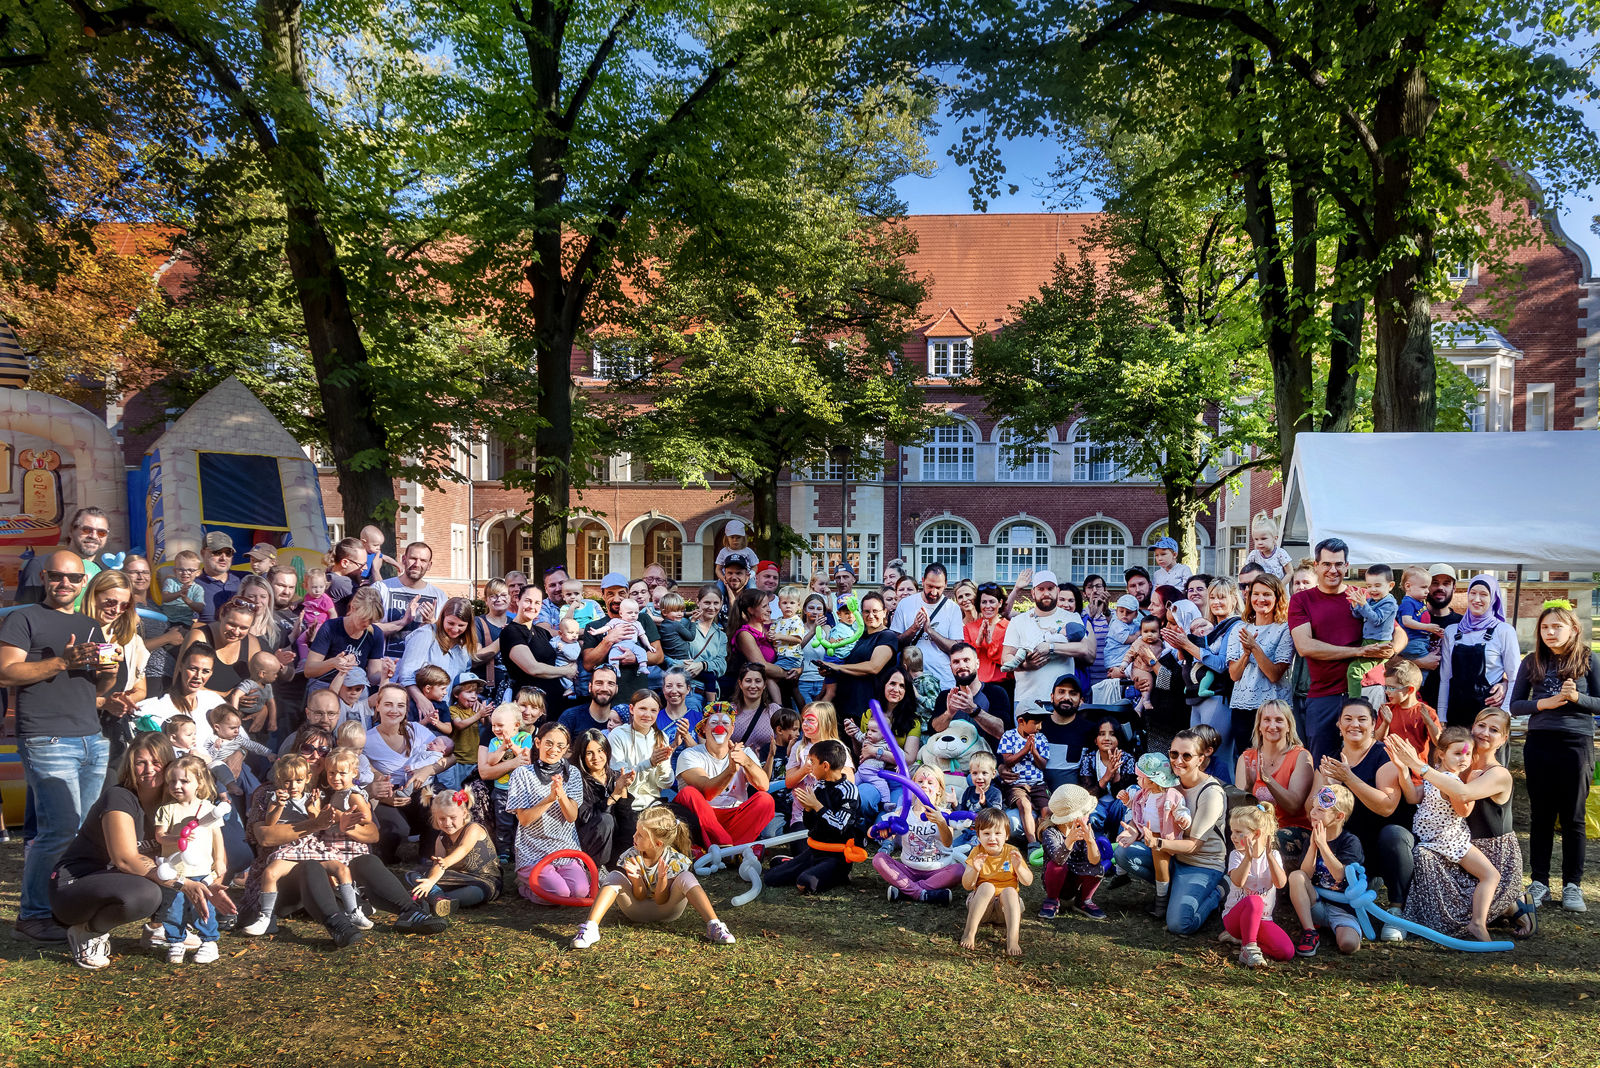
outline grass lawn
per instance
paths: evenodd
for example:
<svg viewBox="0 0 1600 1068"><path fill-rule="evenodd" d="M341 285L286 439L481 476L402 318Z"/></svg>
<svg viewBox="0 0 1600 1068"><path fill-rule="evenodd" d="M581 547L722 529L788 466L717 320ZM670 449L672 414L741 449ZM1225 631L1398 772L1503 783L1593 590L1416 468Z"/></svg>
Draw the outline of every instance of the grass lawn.
<svg viewBox="0 0 1600 1068"><path fill-rule="evenodd" d="M1595 1006L1600 995L1600 886L1587 885L1595 911L1580 917L1546 905L1537 937L1508 954L1459 954L1414 941L1339 958L1328 939L1318 957L1247 972L1215 939L1217 922L1193 940L1170 937L1141 911L1151 891L1137 884L1100 895L1111 920L1036 919L1040 883L1028 889L1022 960L1005 960L999 929L985 929L977 953L957 948L962 909L887 902L876 874L858 864L854 886L816 899L770 889L751 907L723 910L739 944L716 948L702 941L692 913L670 928L608 924L597 947L578 954L565 948L580 916L511 899L469 913L441 937L399 936L378 928L363 945L336 952L320 928L298 919L273 940L224 937L221 962L175 967L138 951L135 927L118 933L112 967L94 974L71 967L62 954L0 937L0 1064L405 1065L1022 1065L1093 1064L1446 1066L1597 1063ZM13 917L22 850L15 842L0 851L0 912ZM745 884L726 872L710 880L713 900L724 902Z"/></svg>

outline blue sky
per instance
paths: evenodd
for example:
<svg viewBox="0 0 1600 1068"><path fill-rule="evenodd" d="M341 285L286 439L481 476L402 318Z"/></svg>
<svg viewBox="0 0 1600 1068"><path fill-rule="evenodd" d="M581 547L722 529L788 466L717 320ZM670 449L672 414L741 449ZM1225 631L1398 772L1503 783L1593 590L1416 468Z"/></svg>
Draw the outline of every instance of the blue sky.
<svg viewBox="0 0 1600 1068"><path fill-rule="evenodd" d="M970 178L966 170L949 156L948 149L959 137L959 127L947 121L929 144L929 154L938 166L938 173L929 178L907 177L896 186L913 214L966 214L974 211L969 189ZM1057 157L1054 144L1038 139L1011 141L1004 146L1003 155L1010 181L1020 187L1015 195L1005 195L987 205L990 212L1035 212L1049 210L1049 175ZM1559 206L1558 217L1567 236L1587 250L1592 268L1600 273L1600 238L1591 231L1591 219L1600 212L1600 185L1592 185L1577 195L1570 196ZM1592 98L1579 102L1592 128L1600 129L1600 101ZM1600 41L1591 40L1585 51L1594 56ZM1094 210L1099 204L1087 198L1080 210Z"/></svg>

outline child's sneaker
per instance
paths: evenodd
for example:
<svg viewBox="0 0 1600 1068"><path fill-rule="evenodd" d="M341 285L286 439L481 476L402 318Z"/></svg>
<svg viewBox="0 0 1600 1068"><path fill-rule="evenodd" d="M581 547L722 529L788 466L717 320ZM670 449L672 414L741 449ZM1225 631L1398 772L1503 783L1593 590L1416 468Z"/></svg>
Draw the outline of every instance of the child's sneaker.
<svg viewBox="0 0 1600 1068"><path fill-rule="evenodd" d="M237 933L245 936L256 937L265 934L272 922L272 916L267 913L260 913L248 923L236 929Z"/></svg>
<svg viewBox="0 0 1600 1068"><path fill-rule="evenodd" d="M1297 957L1314 957L1320 945L1320 935L1315 930L1307 929L1302 932L1295 945L1295 953Z"/></svg>
<svg viewBox="0 0 1600 1068"><path fill-rule="evenodd" d="M922 899L926 903L947 906L953 902L953 893L948 887L927 891Z"/></svg>
<svg viewBox="0 0 1600 1068"><path fill-rule="evenodd" d="M1046 898L1041 904L1038 914L1041 919L1053 919L1058 915L1060 908L1060 900L1053 898Z"/></svg>
<svg viewBox="0 0 1600 1068"><path fill-rule="evenodd" d="M147 950L164 949L167 943L164 925L158 924L145 924L142 929L140 939L141 948Z"/></svg>
<svg viewBox="0 0 1600 1068"><path fill-rule="evenodd" d="M183 963L187 950L183 943L176 943L167 945L166 956L167 963L176 965Z"/></svg>
<svg viewBox="0 0 1600 1068"><path fill-rule="evenodd" d="M899 900L901 896L900 889L893 885L889 885L886 889L886 897L888 901L893 902Z"/></svg>
<svg viewBox="0 0 1600 1068"><path fill-rule="evenodd" d="M1256 943L1252 943L1242 946L1238 959L1241 965L1250 968L1257 968L1264 967L1267 962Z"/></svg>
<svg viewBox="0 0 1600 1068"><path fill-rule="evenodd" d="M710 921L706 924L705 935L707 941L717 944L730 945L735 943L735 938L724 923L719 919Z"/></svg>
<svg viewBox="0 0 1600 1068"><path fill-rule="evenodd" d="M571 943L572 949L585 949L590 947L600 940L600 932L597 924L587 920L580 923L578 930Z"/></svg>
<svg viewBox="0 0 1600 1068"><path fill-rule="evenodd" d="M220 957L218 943L214 941L203 941L194 954L193 963L198 964L206 964L216 962Z"/></svg>
<svg viewBox="0 0 1600 1068"><path fill-rule="evenodd" d="M1092 901L1080 903L1079 908L1086 917L1092 920L1101 921L1107 919L1107 914L1098 904Z"/></svg>

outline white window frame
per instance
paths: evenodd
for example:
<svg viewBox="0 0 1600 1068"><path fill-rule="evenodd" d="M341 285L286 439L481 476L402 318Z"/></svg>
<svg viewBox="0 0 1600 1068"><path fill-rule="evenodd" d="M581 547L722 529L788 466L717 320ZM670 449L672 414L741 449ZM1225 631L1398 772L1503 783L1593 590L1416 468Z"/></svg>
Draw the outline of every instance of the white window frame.
<svg viewBox="0 0 1600 1068"><path fill-rule="evenodd" d="M325 523L331 545L336 545L345 538L346 523L344 517L325 517Z"/></svg>
<svg viewBox="0 0 1600 1068"><path fill-rule="evenodd" d="M1010 427L1002 427L997 435L996 466L996 480L1007 482L1048 482L1052 480L1053 466L1053 447L1048 438L1031 442L1017 442L1015 433Z"/></svg>
<svg viewBox="0 0 1600 1068"><path fill-rule="evenodd" d="M971 482L975 480L975 460L977 436L971 425L962 420L951 425L933 428L923 442L921 464L921 481L942 481Z"/></svg>
<svg viewBox="0 0 1600 1068"><path fill-rule="evenodd" d="M450 575L457 580L466 580L469 576L469 534L467 524L452 523L449 527L450 565Z"/></svg>
<svg viewBox="0 0 1600 1068"><path fill-rule="evenodd" d="M970 528L953 518L943 518L929 523L918 535L919 572L936 561L945 567L950 582L972 578L976 540Z"/></svg>
<svg viewBox="0 0 1600 1068"><path fill-rule="evenodd" d="M1107 520L1097 519L1083 523L1070 533L1068 540L1069 564L1069 580L1080 587L1087 574L1097 573L1105 577L1108 586L1124 586L1123 572L1127 566L1128 536L1123 529ZM1104 533L1104 541L1098 538Z"/></svg>
<svg viewBox="0 0 1600 1068"><path fill-rule="evenodd" d="M1472 285L1478 282L1478 266L1476 261L1458 261L1448 265L1446 269L1447 280L1452 284L1463 285Z"/></svg>
<svg viewBox="0 0 1600 1068"><path fill-rule="evenodd" d="M858 585L878 584L881 564L881 534L871 532L850 532L844 543L845 549L841 556L841 534L838 530L808 533L809 551L793 556L794 574L798 580L809 581L810 576L820 571L831 579L834 569L846 558L857 574Z"/></svg>
<svg viewBox="0 0 1600 1068"><path fill-rule="evenodd" d="M970 374L972 357L972 337L928 338L928 364L930 377L946 379L962 378Z"/></svg>
<svg viewBox="0 0 1600 1068"><path fill-rule="evenodd" d="M609 571L611 540L606 528L598 522L589 521L581 525L575 535L576 565L583 581L597 582ZM598 554L598 566L591 558L591 535L598 535L601 547L595 550Z"/></svg>
<svg viewBox="0 0 1600 1068"><path fill-rule="evenodd" d="M666 535L676 538L676 547L665 554L672 566L662 563L663 555L662 547L657 543L647 554L651 562L662 567L672 581L681 581L682 575L684 551L684 539L682 533L669 523L659 523L645 532L647 547L656 539Z"/></svg>
<svg viewBox="0 0 1600 1068"><path fill-rule="evenodd" d="M1019 574L1025 570L1039 571L1050 568L1051 546L1050 533L1040 524L1027 518L1007 521L994 535L996 581L1008 585L1015 583ZM1012 535L1020 528L1029 528L1035 533L1035 540L1028 542L1013 542Z"/></svg>
<svg viewBox="0 0 1600 1068"><path fill-rule="evenodd" d="M1540 402L1543 412L1543 425L1541 429L1546 431L1554 429L1553 411L1554 407L1554 384L1539 384L1527 386L1524 413L1524 430L1534 430L1531 418L1536 400Z"/></svg>
<svg viewBox="0 0 1600 1068"><path fill-rule="evenodd" d="M589 352L591 377L612 382L626 382L645 377L649 368L642 354L633 350L630 345L620 340L607 340L595 339Z"/></svg>
<svg viewBox="0 0 1600 1068"><path fill-rule="evenodd" d="M1109 483L1125 481L1128 477L1127 469L1111 452L1111 447L1094 440L1081 422L1073 426L1069 438L1072 466L1072 478L1073 482L1098 483Z"/></svg>

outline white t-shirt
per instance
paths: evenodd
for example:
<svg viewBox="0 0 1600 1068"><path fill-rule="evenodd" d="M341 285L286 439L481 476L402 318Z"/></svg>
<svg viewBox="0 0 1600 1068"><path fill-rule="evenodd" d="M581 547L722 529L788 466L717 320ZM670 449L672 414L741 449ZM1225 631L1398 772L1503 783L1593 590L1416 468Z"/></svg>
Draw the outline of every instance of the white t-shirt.
<svg viewBox="0 0 1600 1068"><path fill-rule="evenodd" d="M911 626L919 612L926 610L930 629L948 640L961 640L964 635L964 620L960 606L946 596L937 605L929 606L920 593L899 601L889 628L898 633L902 633ZM916 647L922 652L925 670L939 680L941 690L951 689L955 684L948 655L925 635L917 640Z"/></svg>
<svg viewBox="0 0 1600 1068"><path fill-rule="evenodd" d="M195 693L195 709L191 712L180 710L174 704L170 695L147 699L136 706L135 716L149 716L158 729L170 718L181 713L190 716L195 721L197 748L209 747L215 740L215 733L207 717L208 712L218 706L225 703L225 697L220 693L203 689Z"/></svg>
<svg viewBox="0 0 1600 1068"><path fill-rule="evenodd" d="M439 588L427 582L416 588L406 587L399 577L393 577L375 585L382 601L385 613L381 622L390 623L400 620L413 602L431 601L436 614L447 598ZM387 636L385 655L398 661L404 654L405 640L420 624L422 608L420 602L413 614L413 618L403 630Z"/></svg>
<svg viewBox="0 0 1600 1068"><path fill-rule="evenodd" d="M1030 611L1011 620L1005 636L1004 645L1009 660L1011 651L1030 651L1048 637L1059 638L1071 623L1083 627L1081 615L1058 608L1045 615ZM1020 669L1015 672L1015 709L1034 708L1033 703L1039 701L1049 702L1055 681L1060 675L1073 672L1076 666L1074 658L1064 655L1052 655L1045 665L1036 669Z"/></svg>
<svg viewBox="0 0 1600 1068"><path fill-rule="evenodd" d="M691 770L698 771L709 779L715 779L725 772L731 760L731 755L720 758L713 757L703 744L683 751L678 757L677 770L680 781L684 771ZM731 778L718 795L707 800L712 808L733 808L745 802L749 796L749 785L742 767L735 770Z"/></svg>

